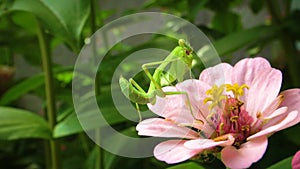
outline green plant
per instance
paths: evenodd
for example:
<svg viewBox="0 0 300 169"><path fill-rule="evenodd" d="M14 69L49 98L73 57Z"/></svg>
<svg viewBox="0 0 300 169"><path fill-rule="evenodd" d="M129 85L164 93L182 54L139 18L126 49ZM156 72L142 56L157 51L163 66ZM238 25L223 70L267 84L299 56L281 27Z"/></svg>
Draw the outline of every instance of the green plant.
<svg viewBox="0 0 300 169"><path fill-rule="evenodd" d="M158 161L153 158L133 159L118 156L101 149L86 136L78 120L73 107L71 89L73 66L67 66L53 62L54 55L62 55L57 57L65 57L64 54L57 54L57 48L63 46L65 50L74 55L78 55L85 42L95 31L109 21L111 16L125 15L146 10L158 10L184 18L196 25L211 39L222 60L230 62L236 61L238 57L237 53L242 52L244 57L250 57L268 52L271 63L284 72L284 88L300 87L299 70L300 59L297 44L300 38L299 25L299 9L292 8L297 0L264 0L250 0L248 4L239 0L229 1L205 0L201 1L191 0L176 1L172 0L148 0L142 6L121 12L114 10L102 9L103 2L92 0L26 0L5 0L0 2L0 136L0 168L119 168L120 164L124 168L131 168L135 167L144 168L197 168L224 167L216 160L212 163L204 163L188 162L174 166L170 166ZM96 83L96 91L98 99L107 101L100 105L106 120L117 130L127 135L137 137L134 128L135 124L119 114L112 101L110 90L111 77L118 64L129 54L141 49L152 47L158 47L164 49L172 49L177 42L165 37L156 35L147 37L145 41L137 45L121 42L112 48L105 57L99 68ZM299 148L300 144L297 132L299 125L286 131L280 132L271 138L269 149L263 159L252 168L265 168L294 154ZM263 11L267 13L266 18L260 23L248 28L243 25L243 13L238 13L236 9L242 6L247 7L254 15ZM43 71L20 79L13 79L13 74L18 72L21 68L15 62L15 58L22 58L25 63ZM38 97L41 101L39 112L24 109L19 103L20 98L28 94ZM198 14L204 11L209 11L213 17L206 24L197 22ZM194 66L192 72L199 72L203 69L203 65ZM93 114L86 104L86 117ZM272 165L272 169L286 164L287 159L279 165ZM145 81L145 76L141 75L136 81ZM101 124L90 128L106 127ZM270 47L273 51L267 51ZM81 83L93 83L84 81ZM35 105L33 100L30 104Z"/></svg>

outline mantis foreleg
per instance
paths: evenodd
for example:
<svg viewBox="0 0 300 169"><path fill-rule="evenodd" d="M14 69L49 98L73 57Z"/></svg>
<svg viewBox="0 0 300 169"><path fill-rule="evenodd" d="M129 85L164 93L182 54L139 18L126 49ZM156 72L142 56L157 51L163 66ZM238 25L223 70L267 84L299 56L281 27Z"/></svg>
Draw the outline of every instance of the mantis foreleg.
<svg viewBox="0 0 300 169"><path fill-rule="evenodd" d="M168 64L175 61L179 61L181 59L177 57L177 58L162 61L147 63L142 65L142 69L143 69L145 73L151 81L151 82L153 85L150 84L150 86L147 93L153 92L151 91L155 89L158 90L157 95L161 97L164 97L165 95L163 91L161 90L162 86L160 85L161 81L161 76L164 72L158 68L157 68L152 76L148 69L148 67L154 66L157 65ZM169 82L169 80L167 79L165 80Z"/></svg>

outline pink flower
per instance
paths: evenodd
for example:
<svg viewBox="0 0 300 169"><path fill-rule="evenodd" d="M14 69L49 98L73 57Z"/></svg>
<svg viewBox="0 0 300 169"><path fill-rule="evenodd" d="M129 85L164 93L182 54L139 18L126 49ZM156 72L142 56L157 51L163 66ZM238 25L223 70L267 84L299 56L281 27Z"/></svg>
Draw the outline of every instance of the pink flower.
<svg viewBox="0 0 300 169"><path fill-rule="evenodd" d="M294 156L292 160L292 168L295 169L300 169L300 151L298 151Z"/></svg>
<svg viewBox="0 0 300 169"><path fill-rule="evenodd" d="M169 86L162 89L166 92L181 91L187 94L182 94L168 95L164 98L158 97L154 105L148 104L149 109L162 118L155 118L147 119L139 123L136 128L139 135L172 138L157 145L154 150L154 156L158 159L170 164L184 161L193 158L198 158L209 153L215 155L219 154L221 159L226 166L230 168L245 168L250 167L252 163L256 162L261 159L266 150L268 143L267 137L273 133L296 124L300 121L300 116L298 112L300 111L300 89L292 89L284 91L279 94L282 80L282 75L280 71L271 67L267 60L263 58L256 58L252 59L244 59L240 61L233 67L226 63L222 63L213 67L204 70L200 75L199 80L194 79L188 80L178 84L174 87Z"/></svg>

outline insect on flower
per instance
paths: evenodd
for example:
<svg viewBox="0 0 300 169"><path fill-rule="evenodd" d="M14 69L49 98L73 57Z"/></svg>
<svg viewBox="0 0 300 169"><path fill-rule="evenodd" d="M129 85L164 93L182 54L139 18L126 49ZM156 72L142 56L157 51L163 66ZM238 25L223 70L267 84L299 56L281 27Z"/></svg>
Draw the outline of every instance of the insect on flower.
<svg viewBox="0 0 300 169"><path fill-rule="evenodd" d="M167 96L164 98L157 97L155 105L148 104L149 109L161 117L147 119L139 123L136 128L139 135L147 136L166 137L173 138L157 145L154 150L154 156L158 159L167 163L178 163L193 158L201 157L202 153L209 153L219 157L226 166L230 168L248 168L254 163L261 159L266 150L268 143L268 136L277 131L287 128L296 124L300 121L300 89L290 89L279 93L282 79L282 75L280 71L271 67L268 61L259 57L255 58L243 59L233 66L226 63L222 63L210 68L205 69L200 75L199 80L195 79L186 80L174 86L163 87L163 91L184 91L188 94L194 117L190 115L185 97L178 95ZM195 118L204 122L197 125ZM224 77L223 81L220 85L220 77Z"/></svg>
<svg viewBox="0 0 300 169"><path fill-rule="evenodd" d="M144 90L134 79L130 78L128 82L124 77L120 76L119 82L122 92L127 98L136 104L138 112L139 112L139 108L138 104L145 104L149 103L154 104L156 101L156 96L163 97L167 95L184 95L188 99L187 93L180 91L168 92L162 91L162 85L163 87L162 81L167 81L169 85L176 80L179 82L183 81L185 74L190 72L191 67L194 56L193 50L189 44L183 39L179 39L177 47L162 61L155 62L149 63L142 65L143 70L150 80L150 84L146 93ZM153 75L149 72L148 67L153 66L158 65ZM167 65L170 65L169 69L168 69ZM140 112L139 115L141 120ZM190 111L191 115L193 113Z"/></svg>

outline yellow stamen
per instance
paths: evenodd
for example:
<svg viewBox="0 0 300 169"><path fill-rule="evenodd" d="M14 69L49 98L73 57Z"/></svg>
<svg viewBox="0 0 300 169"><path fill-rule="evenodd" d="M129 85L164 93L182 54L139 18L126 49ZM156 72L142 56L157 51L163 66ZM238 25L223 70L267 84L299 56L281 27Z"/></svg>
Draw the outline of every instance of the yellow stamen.
<svg viewBox="0 0 300 169"><path fill-rule="evenodd" d="M224 141L229 140L231 136L228 134L224 135L222 135L213 139L215 142ZM232 135L232 134L231 133L231 135Z"/></svg>
<svg viewBox="0 0 300 169"><path fill-rule="evenodd" d="M242 126L241 130L244 131L249 131L250 130L250 126L248 125L244 125L246 126Z"/></svg>
<svg viewBox="0 0 300 169"><path fill-rule="evenodd" d="M238 117L239 116L232 116L230 119L230 121L235 122L237 121Z"/></svg>
<svg viewBox="0 0 300 169"><path fill-rule="evenodd" d="M227 99L227 97L228 96L224 95L224 90L226 87L226 92L227 92L231 91L236 99L238 99L239 96L243 96L244 94L244 88L249 89L249 88L250 87L245 84L241 85L241 86L237 83L233 83L235 84L224 84L220 86L214 85L213 85L211 89L207 90L206 93L209 97L205 98L204 100L204 104L208 103L206 102L211 102L210 107L209 105L209 110L211 110L215 107L217 106L221 107L222 105L221 106L222 101ZM234 108L236 107L231 107Z"/></svg>
<svg viewBox="0 0 300 169"><path fill-rule="evenodd" d="M210 95L210 97L205 98L204 101L205 105L207 102L211 102L211 106L210 104L209 108L211 110L216 106L220 106L221 101L227 98L226 97L223 93L224 93L224 89L225 85L221 85L221 86L214 85L211 89L207 90L206 93L208 95Z"/></svg>
<svg viewBox="0 0 300 169"><path fill-rule="evenodd" d="M257 112L256 116L258 120L259 119L263 117L263 115L261 112Z"/></svg>
<svg viewBox="0 0 300 169"><path fill-rule="evenodd" d="M220 123L219 127L220 135L223 135L224 133L223 129L224 127L224 123Z"/></svg>
<svg viewBox="0 0 300 169"><path fill-rule="evenodd" d="M244 84L240 86L239 85L238 83L234 83L236 84L231 85L233 84L226 84L226 90L227 92L231 91L236 99L237 98L239 97L237 96L243 96L244 94L244 88L249 89L249 86L245 85L247 84Z"/></svg>

